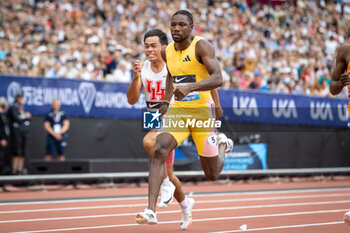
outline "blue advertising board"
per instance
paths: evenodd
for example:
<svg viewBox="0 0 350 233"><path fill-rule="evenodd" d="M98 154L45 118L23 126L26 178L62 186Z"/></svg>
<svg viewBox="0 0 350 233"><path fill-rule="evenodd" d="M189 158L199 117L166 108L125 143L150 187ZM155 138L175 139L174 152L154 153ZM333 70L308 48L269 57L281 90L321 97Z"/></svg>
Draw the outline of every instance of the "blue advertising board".
<svg viewBox="0 0 350 233"><path fill-rule="evenodd" d="M24 92L26 108L35 115L44 115L50 110L50 106L53 99L58 98L62 104L62 108L70 116L127 119L142 119L142 110L146 108L143 92L138 102L134 105L128 104L126 96L128 84L123 84L62 79L34 78L0 75L0 96L6 96L11 104L17 92ZM229 121L279 124L306 125L336 127L348 127L348 117L347 110L348 99L323 98L297 95L275 94L260 92L232 90L219 90L220 101L224 111L224 118Z"/></svg>
<svg viewBox="0 0 350 233"><path fill-rule="evenodd" d="M343 99L315 97L299 95L283 94L275 94L257 91L256 92L250 91L220 90L219 94L222 107L225 109L224 114L228 121L243 122L265 123L278 124L303 125L338 127L348 127L348 115L347 110L348 100Z"/></svg>
<svg viewBox="0 0 350 233"><path fill-rule="evenodd" d="M225 162L223 170L247 170L256 169L267 170L267 144L261 143L248 143L250 144L236 145L234 146L232 151L225 154ZM197 150L194 143L187 139L184 143L175 149L175 161L182 160L193 161L199 163L199 158Z"/></svg>
<svg viewBox="0 0 350 233"><path fill-rule="evenodd" d="M134 105L128 104L126 94L128 84L120 84L104 82L91 82L76 80L59 79L37 78L18 77L12 76L0 76L0 96L5 96L11 104L14 100L15 96L19 91L24 94L26 108L33 114L38 115L44 115L50 110L52 100L56 98L60 100L62 105L62 109L70 116L107 118L128 119L142 118L142 110L145 106L143 93L138 102Z"/></svg>
<svg viewBox="0 0 350 233"><path fill-rule="evenodd" d="M241 170L260 169L264 170L267 169L267 144L259 143L253 143L245 145L235 145L232 151L225 155L225 162L223 170Z"/></svg>

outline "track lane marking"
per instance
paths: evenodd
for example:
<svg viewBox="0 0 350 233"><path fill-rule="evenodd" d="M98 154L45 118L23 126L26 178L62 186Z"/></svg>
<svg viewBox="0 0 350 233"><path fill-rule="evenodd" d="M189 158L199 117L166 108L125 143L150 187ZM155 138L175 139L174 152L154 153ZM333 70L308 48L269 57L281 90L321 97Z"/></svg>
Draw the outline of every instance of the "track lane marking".
<svg viewBox="0 0 350 233"><path fill-rule="evenodd" d="M347 209L339 209L337 210L331 210L311 211L301 212L281 213L277 214L255 215L248 216L228 217L211 218L199 219L193 219L192 222L202 222L211 221L226 220L245 219L271 217L289 216L298 215L317 214L330 213L343 212L349 210ZM14 233L32 233L53 232L65 231L84 230L92 229L113 228L123 227L136 226L141 226L138 224L122 224L118 225L114 225L94 226L88 227L66 228L55 229L35 230L29 231L11 232ZM180 221L168 221L164 222L158 222L158 224L163 224L180 223Z"/></svg>
<svg viewBox="0 0 350 233"><path fill-rule="evenodd" d="M220 203L230 202L234 202L257 201L276 200L295 199L314 198L337 197L350 197L350 193L343 193L345 194L340 194L308 195L286 196L265 197L257 198L244 198L228 199L212 200L208 200L196 201L196 204ZM146 202L141 204L127 204L99 206L76 207L53 208L45 209L38 209L20 210L4 211L0 211L0 214L7 214L26 213L43 212L58 211L79 210L100 209L117 208L134 207L138 207L147 206Z"/></svg>
<svg viewBox="0 0 350 233"><path fill-rule="evenodd" d="M231 210L250 209L271 208L297 206L305 206L322 205L339 204L350 203L350 200L343 200L341 201L337 201L315 202L293 203L276 204L262 205L245 206L227 207L207 208L197 209L193 209L192 212L199 212L218 211ZM29 222L50 221L73 220L79 219L100 218L115 217L130 216L134 216L138 213L124 213L122 214L114 214L92 215L78 216L64 217L42 218L27 219L23 219L7 220L0 221L0 224L11 223ZM158 211L157 214L170 214L182 212L179 210L172 210L170 211Z"/></svg>
<svg viewBox="0 0 350 233"><path fill-rule="evenodd" d="M295 225L277 226L273 227L257 228L248 229L244 230L246 232L253 231L257 231L272 230L279 229L296 228L308 227L317 226L333 225L338 224L344 224L343 220L338 222L334 222L316 223L305 224ZM242 230L230 230L228 231L224 231L210 232L213 233L229 233L242 232Z"/></svg>
<svg viewBox="0 0 350 233"><path fill-rule="evenodd" d="M220 196L226 196L249 195L272 194L298 193L303 192L307 193L314 192L320 193L321 192L350 191L350 187L344 187L340 188L318 188L320 189L314 188L297 189L285 190L279 190L257 191L253 191L255 190L249 191L240 192L226 193L220 192L216 193L194 194L193 197L204 197L209 196L213 197ZM143 196L135 197L122 197L100 198L93 198L73 199L57 200L35 201L21 201L11 202L14 200L9 200L9 202L0 202L0 206L20 205L41 204L64 203L80 202L103 201L115 201L147 199L147 195Z"/></svg>

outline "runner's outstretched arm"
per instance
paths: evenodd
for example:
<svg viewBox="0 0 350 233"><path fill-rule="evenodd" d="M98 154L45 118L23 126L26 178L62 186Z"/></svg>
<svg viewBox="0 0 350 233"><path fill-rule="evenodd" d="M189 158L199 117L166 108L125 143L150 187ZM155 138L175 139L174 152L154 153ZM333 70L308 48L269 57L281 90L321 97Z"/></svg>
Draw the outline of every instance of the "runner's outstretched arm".
<svg viewBox="0 0 350 233"><path fill-rule="evenodd" d="M138 100L140 96L142 90L141 71L142 67L142 63L138 60L137 59L133 65L132 69L134 76L132 81L127 91L127 99L129 104L134 105Z"/></svg>
<svg viewBox="0 0 350 233"><path fill-rule="evenodd" d="M211 95L213 100L215 104L215 116L216 120L219 120L221 117L223 113L223 108L222 110L218 94L216 87L215 89L211 90Z"/></svg>
<svg viewBox="0 0 350 233"><path fill-rule="evenodd" d="M347 65L345 60L345 56L350 50L350 46L348 45L344 45L340 47L339 46L338 52L336 58L336 64L334 70L332 74L332 80L330 84L330 93L333 95L338 95L343 89L343 87L350 84L349 72L343 72L346 71Z"/></svg>
<svg viewBox="0 0 350 233"><path fill-rule="evenodd" d="M172 76L171 76L169 71L167 67L167 70L166 85L164 96L164 101L170 102L171 99L173 95L173 83ZM160 106L160 112L163 114L161 115L165 114L168 108L169 107L165 104L162 104L161 108ZM164 47L161 52L162 57L165 62L166 62L166 56L165 47Z"/></svg>

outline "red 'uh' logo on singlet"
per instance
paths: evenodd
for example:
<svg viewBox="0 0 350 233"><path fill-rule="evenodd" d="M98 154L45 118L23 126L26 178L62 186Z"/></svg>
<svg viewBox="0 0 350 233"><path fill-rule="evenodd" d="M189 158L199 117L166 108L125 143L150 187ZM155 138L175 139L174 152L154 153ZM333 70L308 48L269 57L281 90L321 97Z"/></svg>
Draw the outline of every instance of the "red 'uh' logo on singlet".
<svg viewBox="0 0 350 233"><path fill-rule="evenodd" d="M165 88L161 88L162 84L162 82L161 80L155 81L146 79L147 90L151 95L151 101L160 101L164 99L164 96Z"/></svg>

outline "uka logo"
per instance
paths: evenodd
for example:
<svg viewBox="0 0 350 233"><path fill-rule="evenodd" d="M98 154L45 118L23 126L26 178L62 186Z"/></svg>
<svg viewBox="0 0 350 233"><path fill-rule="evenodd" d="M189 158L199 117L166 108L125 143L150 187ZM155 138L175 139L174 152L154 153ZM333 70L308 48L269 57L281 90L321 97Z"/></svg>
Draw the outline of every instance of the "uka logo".
<svg viewBox="0 0 350 233"><path fill-rule="evenodd" d="M233 99L233 111L236 115L241 116L244 114L247 116L252 116L253 114L256 118L257 117L259 116L259 112L256 100L254 97L250 97L246 96L247 97L241 96L238 98L239 97L234 96Z"/></svg>
<svg viewBox="0 0 350 233"><path fill-rule="evenodd" d="M343 104L338 104L337 106L339 119L344 122L346 122L348 119L348 111L347 107L349 107L345 104L341 105Z"/></svg>
<svg viewBox="0 0 350 233"><path fill-rule="evenodd" d="M296 109L295 102L292 100L284 99L286 100L281 99L277 100L278 99L273 99L272 102L272 110L273 114L276 118L280 118L282 116L285 118L290 118L292 117L296 119L298 118L298 114Z"/></svg>
<svg viewBox="0 0 350 233"><path fill-rule="evenodd" d="M326 120L330 120L332 121L334 119L331 106L330 103L322 102L317 102L311 101L310 104L310 115L313 120L319 120L317 119Z"/></svg>

